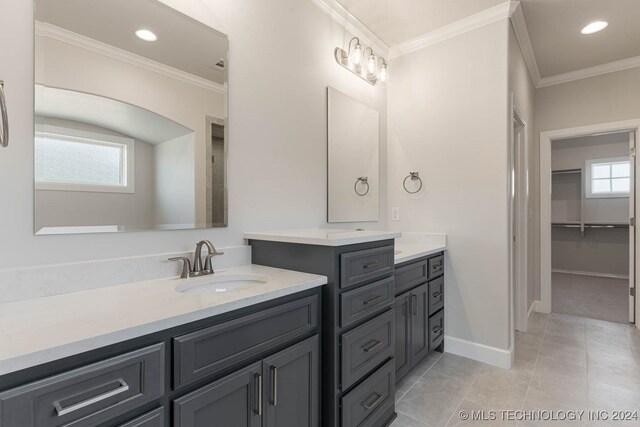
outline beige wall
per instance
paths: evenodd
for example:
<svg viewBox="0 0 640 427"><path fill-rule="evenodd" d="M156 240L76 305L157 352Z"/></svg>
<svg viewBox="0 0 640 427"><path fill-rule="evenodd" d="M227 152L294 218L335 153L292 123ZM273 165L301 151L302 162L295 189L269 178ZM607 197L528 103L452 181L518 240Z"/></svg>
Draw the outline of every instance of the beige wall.
<svg viewBox="0 0 640 427"><path fill-rule="evenodd" d="M447 336L504 350L510 347L509 315L508 244L508 187L507 182L508 138L508 21L506 19L392 60L389 69L393 71L388 87L389 121L389 207L400 207L401 220L388 222L392 229L401 231L444 232L448 234L446 302ZM424 182L423 192L410 196L402 189L402 181L410 171L418 171Z"/></svg>
<svg viewBox="0 0 640 427"><path fill-rule="evenodd" d="M535 87L513 29L510 25L509 36L509 87L513 97L514 104L527 123L526 130L526 143L528 147L528 161L526 173L531 186L531 177L536 166L537 155L535 141ZM538 240L534 238L536 231L534 217L529 215L527 221L527 229L528 241L527 254L528 262L527 296L528 308L532 305L535 299L535 293L539 279L539 271L536 267L536 253L540 251L537 245ZM528 201L530 212L534 212L538 209L536 200L529 191Z"/></svg>
<svg viewBox="0 0 640 427"><path fill-rule="evenodd" d="M90 235L35 237L33 230L33 3L26 1L3 1L0 17L0 50L8 60L0 61L0 76L5 80L7 99L10 109L11 147L0 150L0 192L3 202L0 214L0 269L23 266L175 252L192 249L196 242L204 238L212 240L219 247L243 244L242 232L250 230L326 226L327 86L331 86L363 101L381 111L381 139L386 142L386 88L372 86L340 67L333 57L335 47L345 45L350 38L349 34L311 1L291 0L206 0L164 0L163 2L229 35L230 49L229 74L229 228L222 229ZM148 94L158 104L170 109L182 91L182 84L170 98L167 93ZM381 181L386 182L386 143L381 145ZM380 222L352 225L370 228L384 228L384 216ZM137 87L123 87L123 91L135 92ZM385 194L381 194L381 206L385 205Z"/></svg>

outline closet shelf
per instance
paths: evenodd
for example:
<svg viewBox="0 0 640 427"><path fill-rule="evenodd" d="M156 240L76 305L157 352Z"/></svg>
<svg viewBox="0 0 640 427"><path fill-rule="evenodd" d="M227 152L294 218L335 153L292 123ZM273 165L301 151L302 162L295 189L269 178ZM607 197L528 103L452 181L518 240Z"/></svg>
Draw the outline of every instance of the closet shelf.
<svg viewBox="0 0 640 427"><path fill-rule="evenodd" d="M567 169L565 170L556 170L552 171L553 176L554 175L571 174L580 174L582 173L582 169Z"/></svg>

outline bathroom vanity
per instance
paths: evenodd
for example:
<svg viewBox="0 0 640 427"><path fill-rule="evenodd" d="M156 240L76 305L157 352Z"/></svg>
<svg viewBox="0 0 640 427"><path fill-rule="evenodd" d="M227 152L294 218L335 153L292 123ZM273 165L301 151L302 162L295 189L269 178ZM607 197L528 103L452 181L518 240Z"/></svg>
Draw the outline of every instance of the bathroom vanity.
<svg viewBox="0 0 640 427"><path fill-rule="evenodd" d="M231 293L180 292L175 285L195 280L190 290L205 286L203 279L173 279L144 282L13 303L3 304L3 341L8 345L0 353L0 427L66 426L143 427L202 427L210 425L213 418L222 426L320 427L320 378L321 286L327 281L323 277L256 266L244 266L224 283L225 271L215 283L223 284L249 277L265 281ZM18 326L30 313L37 313L37 321Z"/></svg>
<svg viewBox="0 0 640 427"><path fill-rule="evenodd" d="M395 323L397 315L394 305L395 283L394 240L401 233L368 231L354 232L323 230L300 230L300 231L265 233L244 233L252 248L252 260L256 264L326 275L329 284L323 288L322 334L322 381L323 385L322 418L324 427L389 426L395 417Z"/></svg>

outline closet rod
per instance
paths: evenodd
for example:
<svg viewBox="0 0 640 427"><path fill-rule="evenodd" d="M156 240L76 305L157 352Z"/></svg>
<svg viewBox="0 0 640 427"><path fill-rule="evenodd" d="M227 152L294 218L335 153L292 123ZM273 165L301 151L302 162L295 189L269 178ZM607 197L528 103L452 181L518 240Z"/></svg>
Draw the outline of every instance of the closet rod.
<svg viewBox="0 0 640 427"><path fill-rule="evenodd" d="M552 171L553 176L554 175L571 174L575 174L582 173L582 170L580 169L569 169L565 170L556 170Z"/></svg>

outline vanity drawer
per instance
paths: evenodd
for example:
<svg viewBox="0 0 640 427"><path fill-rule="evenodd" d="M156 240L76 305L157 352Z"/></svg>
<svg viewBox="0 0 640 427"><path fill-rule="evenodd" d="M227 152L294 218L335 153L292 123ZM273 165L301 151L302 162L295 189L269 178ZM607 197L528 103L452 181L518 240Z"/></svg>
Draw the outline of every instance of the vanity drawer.
<svg viewBox="0 0 640 427"><path fill-rule="evenodd" d="M421 284L425 283L428 279L428 265L427 260L423 260L395 269L395 275L396 283L395 290L395 294L398 295L403 293Z"/></svg>
<svg viewBox="0 0 640 427"><path fill-rule="evenodd" d="M428 301L429 305L429 315L432 315L444 307L444 277L441 277L429 282L428 287L429 297Z"/></svg>
<svg viewBox="0 0 640 427"><path fill-rule="evenodd" d="M342 427L368 427L378 424L379 418L385 414L389 408L394 405L395 397L395 384L394 361L390 360L381 367L368 378L342 398Z"/></svg>
<svg viewBox="0 0 640 427"><path fill-rule="evenodd" d="M440 276L444 274L444 255L440 255L435 257L428 259L428 264L429 280Z"/></svg>
<svg viewBox="0 0 640 427"><path fill-rule="evenodd" d="M444 339L444 310L442 310L429 318L429 349L433 350L441 344Z"/></svg>
<svg viewBox="0 0 640 427"><path fill-rule="evenodd" d="M161 397L164 393L164 344L158 344L97 363L8 391L0 394L0 426L5 427L55 427L63 425L67 427L87 427L96 426Z"/></svg>
<svg viewBox="0 0 640 427"><path fill-rule="evenodd" d="M392 245L385 247L377 248L342 254L341 257L341 275L340 288L349 288L365 281L377 278L393 272L394 266L394 250Z"/></svg>
<svg viewBox="0 0 640 427"><path fill-rule="evenodd" d="M260 352L309 334L317 328L319 319L319 297L314 295L204 329L175 338L173 347L174 361L174 388L178 388L200 378L213 374L231 366L239 364L250 359Z"/></svg>
<svg viewBox="0 0 640 427"><path fill-rule="evenodd" d="M392 309L342 335L341 340L341 389L345 390L365 376L388 358L393 356L395 346L394 335L394 310Z"/></svg>
<svg viewBox="0 0 640 427"><path fill-rule="evenodd" d="M390 278L350 291L344 293L340 296L341 326L345 327L375 312L392 305L394 301L394 278Z"/></svg>
<svg viewBox="0 0 640 427"><path fill-rule="evenodd" d="M164 408L159 408L155 410L150 412L149 412L142 416L124 424L119 427L165 427L165 417Z"/></svg>

